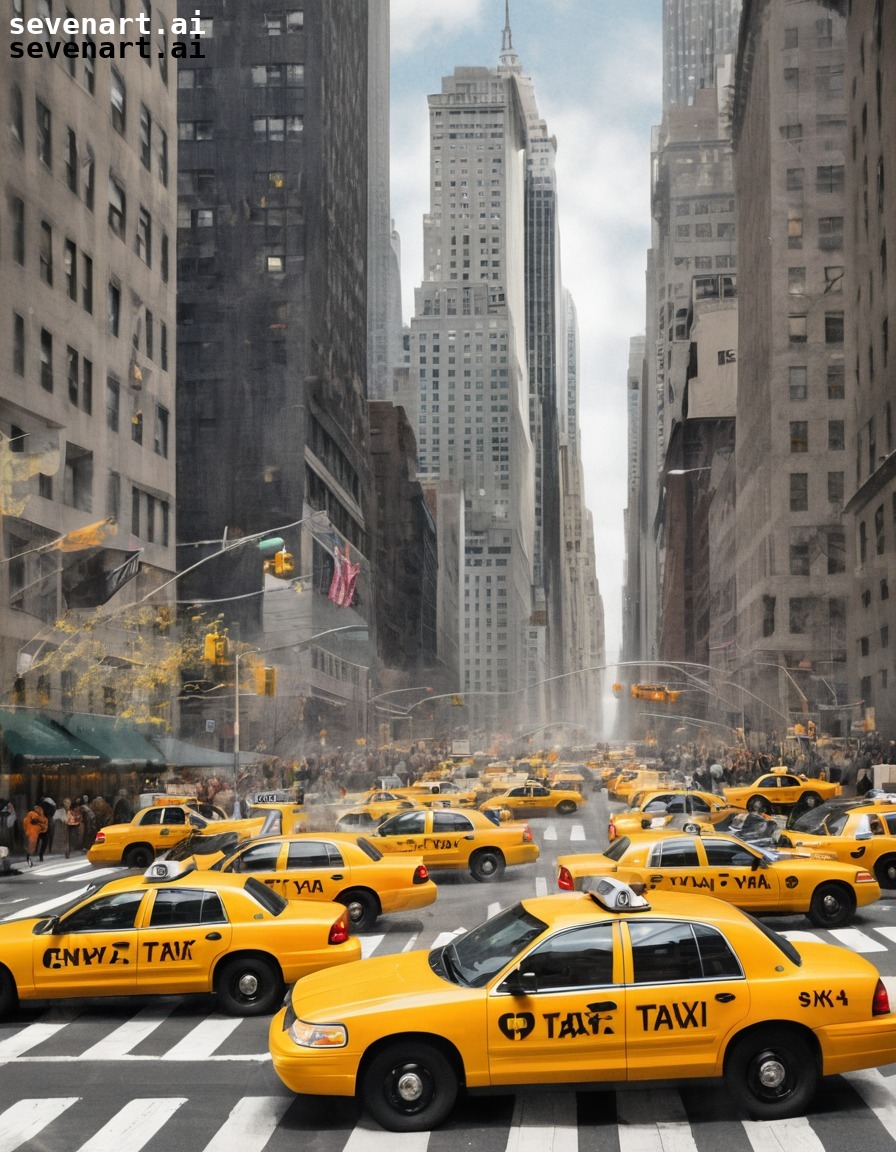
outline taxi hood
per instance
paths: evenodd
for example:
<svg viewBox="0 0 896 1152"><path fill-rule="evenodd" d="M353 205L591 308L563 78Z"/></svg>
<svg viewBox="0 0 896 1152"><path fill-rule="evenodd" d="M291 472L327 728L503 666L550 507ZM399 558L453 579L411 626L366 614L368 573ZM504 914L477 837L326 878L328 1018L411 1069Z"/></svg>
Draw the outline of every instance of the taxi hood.
<svg viewBox="0 0 896 1152"><path fill-rule="evenodd" d="M417 996L430 1005L433 993L441 989L465 991L449 984L435 973L430 966L428 950L418 951L364 959L336 967L324 969L301 978L291 990L292 1007L300 1019L318 1023L331 1022L400 1004L402 1008L412 1007Z"/></svg>

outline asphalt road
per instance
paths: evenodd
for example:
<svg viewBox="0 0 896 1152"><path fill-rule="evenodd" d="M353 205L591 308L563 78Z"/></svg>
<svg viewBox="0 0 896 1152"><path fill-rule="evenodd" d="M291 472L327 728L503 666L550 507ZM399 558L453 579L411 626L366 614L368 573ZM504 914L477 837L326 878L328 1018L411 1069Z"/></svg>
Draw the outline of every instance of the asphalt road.
<svg viewBox="0 0 896 1152"><path fill-rule="evenodd" d="M212 997L158 997L25 1004L14 1018L0 1021L0 1152L277 1152L423 1152L684 1152L836 1152L858 1146L865 1152L896 1152L896 1067L827 1079L810 1115L793 1120L759 1124L740 1119L722 1088L538 1093L461 1099L449 1121L437 1132L403 1136L383 1132L352 1100L295 1099L280 1085L267 1056L267 1019L235 1020L218 1014ZM429 909L385 919L363 939L365 956L434 947L528 894L556 891L556 856L604 848L608 804L602 793L571 818L539 818L530 822L542 853L537 864L508 870L500 881L479 885L466 876L438 874L439 898ZM896 894L858 915L852 926L836 933L812 930L803 916L774 918L774 928L837 942L867 954L887 979L896 1006ZM67 899L95 872L82 860L55 858L0 882L0 918Z"/></svg>

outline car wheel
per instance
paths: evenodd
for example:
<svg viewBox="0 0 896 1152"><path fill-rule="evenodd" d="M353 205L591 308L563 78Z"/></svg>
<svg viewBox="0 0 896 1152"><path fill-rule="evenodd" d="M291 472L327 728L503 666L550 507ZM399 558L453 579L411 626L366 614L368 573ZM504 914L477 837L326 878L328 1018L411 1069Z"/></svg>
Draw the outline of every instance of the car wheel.
<svg viewBox="0 0 896 1152"><path fill-rule="evenodd" d="M378 901L372 893L358 889L354 889L345 892L336 897L337 902L345 905L352 928L359 932L364 932L372 929L380 913Z"/></svg>
<svg viewBox="0 0 896 1152"><path fill-rule="evenodd" d="M771 814L771 807L767 801L761 796L757 795L750 798L747 803L746 807L748 811L755 813Z"/></svg>
<svg viewBox="0 0 896 1152"><path fill-rule="evenodd" d="M18 1004L18 995L16 983L12 975L7 969L0 967L0 1018L11 1015L16 1009Z"/></svg>
<svg viewBox="0 0 896 1152"><path fill-rule="evenodd" d="M577 810L577 805L574 801L566 799L560 802L557 806L557 812L561 815L568 815L573 813Z"/></svg>
<svg viewBox="0 0 896 1152"><path fill-rule="evenodd" d="M812 809L821 804L821 798L816 792L807 792L802 797L801 802L804 809Z"/></svg>
<svg viewBox="0 0 896 1152"><path fill-rule="evenodd" d="M808 914L808 918L814 926L821 928L836 928L848 923L853 917L856 906L855 895L848 889L840 884L829 882L820 884L813 893Z"/></svg>
<svg viewBox="0 0 896 1152"><path fill-rule="evenodd" d="M442 1053L428 1044L408 1042L388 1047L375 1056L363 1075L361 1094L363 1101L375 1119L387 1130L399 1132L426 1131L438 1126L449 1114L457 1097L458 1077L454 1067Z"/></svg>
<svg viewBox="0 0 896 1152"><path fill-rule="evenodd" d="M796 1033L768 1028L758 1031L734 1042L726 1061L724 1079L730 1095L753 1117L764 1120L782 1119L804 1114L816 1092L819 1082L818 1060L809 1043Z"/></svg>
<svg viewBox="0 0 896 1152"><path fill-rule="evenodd" d="M479 882L490 882L498 879L503 875L505 868L505 861L502 853L495 849L480 849L472 855L470 862L470 871L473 879Z"/></svg>
<svg viewBox="0 0 896 1152"><path fill-rule="evenodd" d="M221 965L216 978L216 990L220 1006L228 1015L251 1016L272 1013L280 1003L284 992L284 984L279 972L272 962L262 957L246 956L229 959Z"/></svg>
<svg viewBox="0 0 896 1152"><path fill-rule="evenodd" d="M895 856L884 857L877 861L874 869L876 878L881 888L891 889L896 888L896 857Z"/></svg>
<svg viewBox="0 0 896 1152"><path fill-rule="evenodd" d="M125 851L123 858L123 862L126 866L131 868L146 869L152 864L155 857L152 847L148 845L143 844L132 846Z"/></svg>

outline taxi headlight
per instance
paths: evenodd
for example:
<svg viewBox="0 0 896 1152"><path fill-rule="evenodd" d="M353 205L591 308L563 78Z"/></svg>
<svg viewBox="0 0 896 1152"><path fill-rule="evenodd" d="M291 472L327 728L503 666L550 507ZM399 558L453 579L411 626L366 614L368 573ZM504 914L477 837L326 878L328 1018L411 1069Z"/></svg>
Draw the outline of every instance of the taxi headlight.
<svg viewBox="0 0 896 1152"><path fill-rule="evenodd" d="M342 1024L315 1024L296 1019L288 1029L289 1036L297 1046L312 1048L337 1048L347 1046L347 1030Z"/></svg>

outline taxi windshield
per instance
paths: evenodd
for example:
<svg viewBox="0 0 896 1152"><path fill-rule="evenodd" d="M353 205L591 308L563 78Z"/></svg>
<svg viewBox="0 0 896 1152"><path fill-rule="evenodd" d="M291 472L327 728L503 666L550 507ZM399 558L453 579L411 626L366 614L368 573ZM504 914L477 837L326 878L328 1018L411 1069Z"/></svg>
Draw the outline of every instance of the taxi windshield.
<svg viewBox="0 0 896 1152"><path fill-rule="evenodd" d="M522 904L518 903L441 949L434 949L430 954L430 965L440 975L452 982L470 987L482 987L547 928L545 923L527 911Z"/></svg>
<svg viewBox="0 0 896 1152"><path fill-rule="evenodd" d="M821 835L838 835L845 825L847 818L847 813L842 807L829 804L822 804L800 814L789 826L794 830L805 833Z"/></svg>

